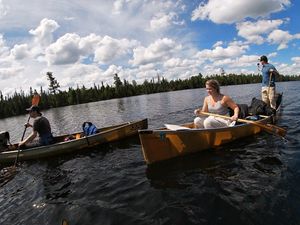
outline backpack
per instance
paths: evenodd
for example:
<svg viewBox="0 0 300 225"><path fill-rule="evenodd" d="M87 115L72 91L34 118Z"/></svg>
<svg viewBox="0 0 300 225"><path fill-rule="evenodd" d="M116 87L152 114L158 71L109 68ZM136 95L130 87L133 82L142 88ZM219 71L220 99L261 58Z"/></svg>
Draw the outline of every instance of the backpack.
<svg viewBox="0 0 300 225"><path fill-rule="evenodd" d="M82 125L83 132L85 136L89 136L97 133L97 128L93 123L89 122L84 122Z"/></svg>
<svg viewBox="0 0 300 225"><path fill-rule="evenodd" d="M239 113L238 118L242 119L246 118L249 114L249 108L247 104L237 104L239 108Z"/></svg>
<svg viewBox="0 0 300 225"><path fill-rule="evenodd" d="M271 116L269 115L274 115L276 114L276 110L267 105L264 101L254 98L253 98L251 102L251 106L249 108L249 112L253 115L266 115Z"/></svg>
<svg viewBox="0 0 300 225"><path fill-rule="evenodd" d="M7 148L8 144L9 142L10 144L10 137L9 132L5 131L1 131L0 134L0 150L3 150Z"/></svg>

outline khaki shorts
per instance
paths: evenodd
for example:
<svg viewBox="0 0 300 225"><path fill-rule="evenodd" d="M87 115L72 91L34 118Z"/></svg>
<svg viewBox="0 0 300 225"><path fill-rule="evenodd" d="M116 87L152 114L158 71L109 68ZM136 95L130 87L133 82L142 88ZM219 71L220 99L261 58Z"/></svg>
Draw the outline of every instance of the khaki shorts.
<svg viewBox="0 0 300 225"><path fill-rule="evenodd" d="M266 103L271 107L275 109L276 109L276 102L275 87L262 87L262 93L261 91L262 100Z"/></svg>

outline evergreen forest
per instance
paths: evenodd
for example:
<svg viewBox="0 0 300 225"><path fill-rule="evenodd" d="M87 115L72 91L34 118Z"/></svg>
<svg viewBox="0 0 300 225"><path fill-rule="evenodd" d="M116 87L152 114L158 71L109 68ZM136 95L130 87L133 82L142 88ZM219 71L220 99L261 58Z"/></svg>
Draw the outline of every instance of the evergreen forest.
<svg viewBox="0 0 300 225"><path fill-rule="evenodd" d="M141 84L137 84L137 82L133 80L131 83L124 79L123 82L117 74L114 74L113 79L113 85L95 84L93 87L87 88L83 86L75 88L69 88L61 92L59 83L54 76L52 72L47 72L46 76L49 81L49 87L47 91L43 90L42 87L38 90L33 90L31 87L27 95L24 91L16 92L11 96L5 96L4 97L0 89L0 119L19 115L27 113L26 108L30 107L33 94L36 92L40 95L40 99L39 106L41 110L46 109L98 101L139 95L188 89L201 88L205 87L206 80L210 79L214 79L218 80L221 86L232 85L255 83L261 83L261 75L257 74L248 75L242 74L216 75L205 77L200 73L187 79L168 80L163 77L157 77L156 79L146 80ZM279 82L300 80L300 75L280 75L275 79Z"/></svg>

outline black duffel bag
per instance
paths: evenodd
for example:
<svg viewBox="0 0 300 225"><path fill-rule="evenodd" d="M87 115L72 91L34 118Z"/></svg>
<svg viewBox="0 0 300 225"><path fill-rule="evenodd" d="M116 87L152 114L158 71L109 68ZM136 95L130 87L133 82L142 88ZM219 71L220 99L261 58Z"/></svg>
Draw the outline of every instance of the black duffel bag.
<svg viewBox="0 0 300 225"><path fill-rule="evenodd" d="M254 98L253 98L251 102L251 106L249 108L249 113L253 115L265 115L269 116L274 115L276 114L276 110L267 105L264 101Z"/></svg>

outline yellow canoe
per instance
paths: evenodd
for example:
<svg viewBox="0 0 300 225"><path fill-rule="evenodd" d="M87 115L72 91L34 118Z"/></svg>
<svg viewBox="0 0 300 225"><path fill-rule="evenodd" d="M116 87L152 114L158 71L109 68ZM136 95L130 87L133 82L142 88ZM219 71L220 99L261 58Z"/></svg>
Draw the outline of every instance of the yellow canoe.
<svg viewBox="0 0 300 225"><path fill-rule="evenodd" d="M144 158L147 164L151 164L189 154L209 149L218 147L242 138L260 133L262 131L266 131L283 137L286 133L286 130L271 124L277 120L276 116L261 116L261 119L257 121L248 121L243 119L239 119L240 123L231 127L208 129L195 129L193 123L187 123L179 126L175 125L165 124L166 127L152 130L142 129L144 130L139 130L139 136L141 144ZM282 93L277 93L277 116L282 103ZM214 114L206 113L208 115L212 115ZM225 115L220 117L226 117Z"/></svg>
<svg viewBox="0 0 300 225"><path fill-rule="evenodd" d="M253 124L248 124L244 123L230 127L207 129L195 129L193 123L189 123L179 126L165 125L171 129L163 128L152 130L139 130L139 136L142 147L144 158L147 164L151 164L165 160L189 154L217 147L229 143L238 139L257 134L263 130L262 128ZM263 124L271 121L271 117L266 117L258 121Z"/></svg>
<svg viewBox="0 0 300 225"><path fill-rule="evenodd" d="M128 122L121 124L102 128L98 129L97 133L91 136L83 137L82 132L65 135L54 137L55 141L55 144L19 150L19 154L18 159L20 161L34 159L38 159L47 157L52 156L64 154L76 151L81 149L85 149L93 147L97 145L120 140L124 138L138 134L138 130L143 129L147 129L148 125L147 119L143 119L143 120ZM7 150L0 152L0 163L7 163L14 162L16 158L18 153L17 144L13 144L12 146L9 146L9 150ZM70 135L75 139L65 141L67 137L70 137Z"/></svg>

